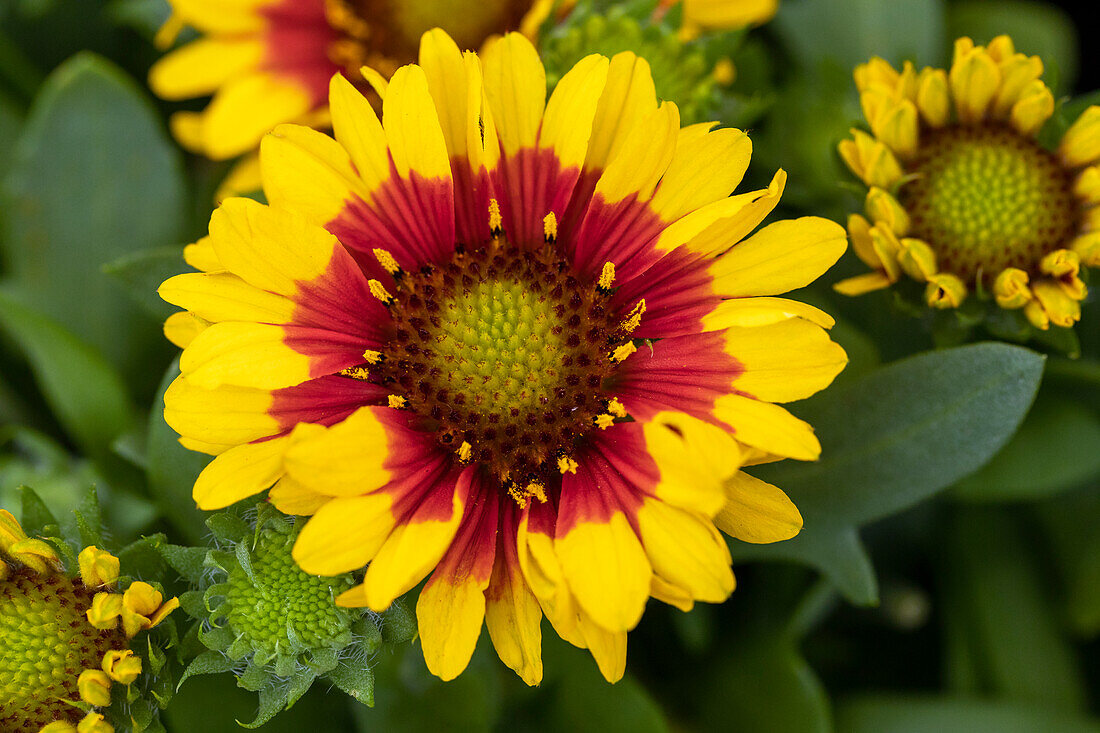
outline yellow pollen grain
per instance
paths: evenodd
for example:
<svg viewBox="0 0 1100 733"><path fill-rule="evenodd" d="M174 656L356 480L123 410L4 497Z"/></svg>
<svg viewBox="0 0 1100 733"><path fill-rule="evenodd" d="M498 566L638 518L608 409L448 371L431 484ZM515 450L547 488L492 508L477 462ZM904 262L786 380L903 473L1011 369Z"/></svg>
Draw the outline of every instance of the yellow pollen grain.
<svg viewBox="0 0 1100 733"><path fill-rule="evenodd" d="M404 397L397 395L389 395L387 399L389 407L395 409L402 409L407 405L407 401Z"/></svg>
<svg viewBox="0 0 1100 733"><path fill-rule="evenodd" d="M469 442L463 441L457 452L458 457L460 461L465 462L469 460L472 453L472 447Z"/></svg>
<svg viewBox="0 0 1100 733"><path fill-rule="evenodd" d="M626 333L631 333L639 326L646 309L645 299L641 299L632 310L623 322L621 326L622 330Z"/></svg>
<svg viewBox="0 0 1100 733"><path fill-rule="evenodd" d="M611 353L610 358L612 362L620 363L637 351L637 348L633 342L628 342L619 346Z"/></svg>
<svg viewBox="0 0 1100 733"><path fill-rule="evenodd" d="M569 473L573 473L575 474L579 464L569 456L561 456L558 460L557 465L561 474Z"/></svg>
<svg viewBox="0 0 1100 733"><path fill-rule="evenodd" d="M382 268L392 275L398 273L401 269L393 255L386 250L381 248L374 248L373 253Z"/></svg>
<svg viewBox="0 0 1100 733"><path fill-rule="evenodd" d="M614 422L614 417L610 414L600 414L595 419L595 424L602 430L609 428Z"/></svg>
<svg viewBox="0 0 1100 733"><path fill-rule="evenodd" d="M380 352L372 350L366 350L363 354L364 360L369 364L377 364L381 362L383 358L383 354Z"/></svg>
<svg viewBox="0 0 1100 733"><path fill-rule="evenodd" d="M615 266L613 262L609 261L604 264L599 278L597 282L597 286L604 290L610 289L615 279Z"/></svg>
<svg viewBox="0 0 1100 733"><path fill-rule="evenodd" d="M393 298L383 285L377 279L369 279L368 286L371 294L386 305L389 305Z"/></svg>
<svg viewBox="0 0 1100 733"><path fill-rule="evenodd" d="M540 503L546 503L548 499L545 492L545 487L540 483L536 481L532 481L521 489L518 485L513 483L508 490L509 495L514 499L521 508L526 508L532 497L536 498Z"/></svg>
<svg viewBox="0 0 1100 733"><path fill-rule="evenodd" d="M339 375L351 378L364 381L368 380L370 377L369 372L366 368L359 366L355 366L343 370L339 372Z"/></svg>
<svg viewBox="0 0 1100 733"><path fill-rule="evenodd" d="M547 243L551 243L555 241L557 237L557 221L556 216L552 211L543 218L544 232L544 238Z"/></svg>
<svg viewBox="0 0 1100 733"><path fill-rule="evenodd" d="M501 231L503 222L499 203L496 198L491 198L489 204L489 225L491 232L495 233Z"/></svg>
<svg viewBox="0 0 1100 733"><path fill-rule="evenodd" d="M608 405L608 412L617 417L623 418L627 417L627 412L625 406L616 398L612 398Z"/></svg>

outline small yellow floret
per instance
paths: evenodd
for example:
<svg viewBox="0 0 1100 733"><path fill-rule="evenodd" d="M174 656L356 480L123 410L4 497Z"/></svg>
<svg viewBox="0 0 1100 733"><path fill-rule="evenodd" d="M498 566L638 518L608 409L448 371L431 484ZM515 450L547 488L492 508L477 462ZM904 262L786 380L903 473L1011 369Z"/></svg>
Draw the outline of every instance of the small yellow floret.
<svg viewBox="0 0 1100 733"><path fill-rule="evenodd" d="M601 429L606 429L614 424L614 417L610 414L600 414L595 419L595 424Z"/></svg>
<svg viewBox="0 0 1100 733"><path fill-rule="evenodd" d="M84 586L90 589L106 586L111 586L118 580L120 567L119 559L110 553L93 546L88 546L78 556L79 573Z"/></svg>
<svg viewBox="0 0 1100 733"><path fill-rule="evenodd" d="M78 679L77 684L80 700L96 707L108 707L111 701L110 692L112 683L105 671L93 669L83 670Z"/></svg>
<svg viewBox="0 0 1100 733"><path fill-rule="evenodd" d="M132 684L141 673L142 667L141 658L135 655L133 651L129 649L122 650L110 650L104 654L102 662L102 669L111 680L126 685Z"/></svg>

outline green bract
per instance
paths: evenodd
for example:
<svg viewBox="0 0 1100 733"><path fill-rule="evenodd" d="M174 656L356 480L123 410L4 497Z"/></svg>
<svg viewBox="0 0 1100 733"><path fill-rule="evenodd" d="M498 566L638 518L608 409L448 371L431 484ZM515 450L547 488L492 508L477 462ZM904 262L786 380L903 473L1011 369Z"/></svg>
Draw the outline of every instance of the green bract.
<svg viewBox="0 0 1100 733"><path fill-rule="evenodd" d="M282 515L266 504L260 504L251 522L229 513L213 515L206 521L217 541L215 549L169 546L162 550L167 561L199 588L181 596L182 608L199 622L193 631L206 650L197 655L184 672L181 682L193 675L234 671L239 687L259 693L259 708L256 718L244 727L256 728L296 702L321 677L366 705L373 705L374 679L370 661L385 643L401 643L415 636L415 621L399 603L380 616L366 609L338 607L334 599L355 584L352 574L329 577L308 575L297 567L290 553L303 523Z"/></svg>

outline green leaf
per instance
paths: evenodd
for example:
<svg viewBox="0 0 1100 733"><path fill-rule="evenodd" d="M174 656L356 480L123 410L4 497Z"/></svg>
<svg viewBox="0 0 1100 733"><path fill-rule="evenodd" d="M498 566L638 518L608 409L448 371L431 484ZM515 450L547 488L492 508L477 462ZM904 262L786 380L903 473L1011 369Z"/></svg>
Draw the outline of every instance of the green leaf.
<svg viewBox="0 0 1100 733"><path fill-rule="evenodd" d="M1085 706L1085 688L1073 649L1052 608L1045 582L1046 571L1039 565L1023 532L1004 507L955 507L947 523L947 537L941 575L945 582L941 613L960 630L948 639L961 647L950 651L949 658L965 660L964 690L1068 712L1082 711Z"/></svg>
<svg viewBox="0 0 1100 733"><path fill-rule="evenodd" d="M59 525L53 514L34 490L25 486L21 486L20 491L22 499L22 510L21 523L25 532L31 536L40 535L48 527L53 527L55 531Z"/></svg>
<svg viewBox="0 0 1100 733"><path fill-rule="evenodd" d="M1056 396L1044 397L1038 400L1017 433L989 464L975 474L962 480L952 490L953 497L970 501L991 501L1024 500L1042 498L1083 484L1100 473L1100 419L1095 412L1078 401Z"/></svg>
<svg viewBox="0 0 1100 733"><path fill-rule="evenodd" d="M826 61L849 71L873 56L880 56L896 64L908 58L919 65L942 62L944 55L943 3L939 0L907 0L903 2L882 2L878 0L803 0L799 2L781 3L778 15L769 27L775 30L785 42L787 49L803 67L814 68Z"/></svg>
<svg viewBox="0 0 1100 733"><path fill-rule="evenodd" d="M183 238L182 228L187 201L179 152L167 137L161 119L136 83L108 61L85 51L59 66L44 83L28 115L11 169L0 192L4 217L8 278L27 304L49 316L94 346L139 389L152 388L148 367L149 349L166 350L158 325L127 298L114 281L102 273L99 267L137 249L179 243Z"/></svg>
<svg viewBox="0 0 1100 733"><path fill-rule="evenodd" d="M249 723L239 723L242 727L250 729L258 728L268 722L287 706L289 696L289 692L285 685L273 688L266 688L259 691L259 707L253 720Z"/></svg>
<svg viewBox="0 0 1100 733"><path fill-rule="evenodd" d="M217 539L228 542L241 543L251 535L251 529L245 521L235 515L225 512L208 516L205 523ZM238 550L237 558L240 563L240 555ZM250 569L245 572L251 573ZM247 554L247 545L244 545L246 549Z"/></svg>
<svg viewBox="0 0 1100 733"><path fill-rule="evenodd" d="M181 247L175 246L165 246L130 253L102 266L102 271L119 282L134 301L160 322L179 309L160 298L157 294L158 287L167 279L188 270L183 260Z"/></svg>
<svg viewBox="0 0 1100 733"><path fill-rule="evenodd" d="M949 4L947 18L948 37L970 36L976 43L985 44L997 35L1008 34L1013 39L1017 51L1030 55L1039 55L1048 69L1046 77L1049 83L1055 77L1058 84L1052 84L1056 95L1072 89L1077 73L1078 51L1076 33L1073 22L1067 13L1051 4L1026 0L959 0Z"/></svg>
<svg viewBox="0 0 1100 733"><path fill-rule="evenodd" d="M797 538L773 545L751 546L734 540L731 548L735 559L797 559L818 568L832 578L846 578L838 585L852 601L868 603L869 565L853 533L859 526L909 508L981 467L1010 439L1032 402L1042 374L1043 357L1025 348L1000 344L978 344L913 356L826 391L791 408L815 427L823 449L819 462L784 461L751 469L751 473L784 489L803 513L805 528Z"/></svg>
<svg viewBox="0 0 1100 733"><path fill-rule="evenodd" d="M75 442L92 455L106 455L116 437L126 432L133 423L135 414L122 379L116 370L93 348L50 319L12 299L7 292L0 290L0 327L20 346L30 363L36 379L53 412Z"/></svg>
<svg viewBox="0 0 1100 733"><path fill-rule="evenodd" d="M203 580L205 573L205 563L207 548L203 547L187 547L176 545L166 544L159 548L160 553L170 567L177 571L187 581L198 586Z"/></svg>
<svg viewBox="0 0 1100 733"><path fill-rule="evenodd" d="M1092 638L1100 633L1100 533L1096 533L1096 519L1100 514L1100 488L1094 485L1038 504L1035 509L1050 548L1054 565L1058 570L1064 590L1065 615L1070 625L1078 633Z"/></svg>
<svg viewBox="0 0 1100 733"><path fill-rule="evenodd" d="M908 697L882 695L861 697L848 700L837 707L835 730L839 733L925 733L935 731L978 733L1100 733L1100 724L1088 718L1054 712L1038 707L1006 702L994 702L961 698L918 696Z"/></svg>
<svg viewBox="0 0 1100 733"><path fill-rule="evenodd" d="M381 627L382 638L388 643L394 645L402 644L415 638L418 632L416 617L407 608L403 598L399 598L382 614Z"/></svg>
<svg viewBox="0 0 1100 733"><path fill-rule="evenodd" d="M167 568L161 550L166 542L165 536L159 533L136 540L117 553L125 573L143 579L161 578Z"/></svg>
<svg viewBox="0 0 1100 733"><path fill-rule="evenodd" d="M177 685L177 692L181 687L190 676L222 673L231 670L235 663L219 651L206 651L197 656L187 667Z"/></svg>
<svg viewBox="0 0 1100 733"><path fill-rule="evenodd" d="M163 378L148 419L147 452L147 479L150 492L166 516L190 544L205 544L208 532L205 522L206 515L197 508L192 498L192 488L199 474L211 459L208 455L188 450L179 444L177 433L168 426L163 417L163 396L169 385L179 375L178 360L169 367Z"/></svg>
<svg viewBox="0 0 1100 733"><path fill-rule="evenodd" d="M91 487L86 493L83 501L75 513L76 525L79 532L82 546L102 546L103 541L102 534L102 515L97 491L95 487Z"/></svg>
<svg viewBox="0 0 1100 733"><path fill-rule="evenodd" d="M334 670L327 674L326 678L351 697L364 705L373 707L374 703L374 673L370 666L362 660L354 659L343 660Z"/></svg>
<svg viewBox="0 0 1100 733"><path fill-rule="evenodd" d="M0 93L0 179L8 172L13 155L14 143L18 138L23 122L23 116L21 111L15 103Z"/></svg>

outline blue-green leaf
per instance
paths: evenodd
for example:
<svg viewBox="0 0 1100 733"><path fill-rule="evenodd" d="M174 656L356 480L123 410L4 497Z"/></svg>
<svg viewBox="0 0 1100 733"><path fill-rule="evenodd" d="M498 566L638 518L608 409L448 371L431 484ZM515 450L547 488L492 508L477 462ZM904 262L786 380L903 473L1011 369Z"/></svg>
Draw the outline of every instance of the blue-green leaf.
<svg viewBox="0 0 1100 733"><path fill-rule="evenodd" d="M1036 706L962 698L919 696L866 696L849 700L838 706L835 730L840 733L926 733L933 731L981 733L1100 733L1100 723L1084 717L1054 712Z"/></svg>

